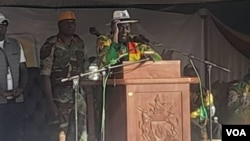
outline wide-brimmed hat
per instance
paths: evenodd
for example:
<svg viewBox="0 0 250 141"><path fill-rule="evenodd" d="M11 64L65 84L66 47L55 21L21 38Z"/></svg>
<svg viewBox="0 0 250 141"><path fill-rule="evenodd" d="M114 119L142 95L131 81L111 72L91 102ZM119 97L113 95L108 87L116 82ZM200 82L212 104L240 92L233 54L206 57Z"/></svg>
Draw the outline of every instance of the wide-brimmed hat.
<svg viewBox="0 0 250 141"><path fill-rule="evenodd" d="M58 22L59 22L63 20L75 20L76 18L75 14L73 13L75 12L69 11L63 11L59 13L58 18Z"/></svg>
<svg viewBox="0 0 250 141"><path fill-rule="evenodd" d="M127 10L116 10L114 11L113 12L113 21L116 20L120 20L120 23L135 23L139 21L137 20L135 20L131 19L131 18ZM105 25L109 25L112 23L108 23Z"/></svg>
<svg viewBox="0 0 250 141"><path fill-rule="evenodd" d="M0 15L0 24L8 24L9 23L9 19L7 19L1 12ZM4 23L5 22L7 23Z"/></svg>

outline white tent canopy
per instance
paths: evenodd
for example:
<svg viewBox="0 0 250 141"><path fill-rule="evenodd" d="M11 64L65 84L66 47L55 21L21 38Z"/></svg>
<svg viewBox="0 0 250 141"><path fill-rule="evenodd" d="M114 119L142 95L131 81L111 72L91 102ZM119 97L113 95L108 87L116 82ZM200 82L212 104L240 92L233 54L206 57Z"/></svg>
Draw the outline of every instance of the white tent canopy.
<svg viewBox="0 0 250 141"><path fill-rule="evenodd" d="M150 3L158 4L157 6L151 4L151 10L136 8L127 6L132 18L139 19L139 23L133 26L135 34L142 34L149 38L152 41L163 43L165 45L160 47L155 47L160 54L164 48L174 48L194 55L203 59L207 54L208 59L212 61L216 64L230 69L232 73L227 73L218 69L214 69L213 81L220 80L228 81L237 79L241 79L243 75L247 73L250 63L249 59L244 56L232 47L232 46L218 30L211 20L204 23L204 19L201 15L201 10L196 7L196 11L188 14L184 13L175 13L168 9L155 10L160 2L167 4L176 3L172 6L176 7L183 6L182 4L177 4L182 2L186 4L191 3L195 8L196 4L213 3L215 7L224 0L175 0L157 1L157 0ZM33 0L32 1L24 0L16 1L18 0L5 0L0 2L0 12L4 13L10 20L10 25L8 30L8 34L22 40L23 43L27 45L26 53L31 55L29 61L29 66L34 67L39 66L39 50L47 37L57 34L58 29L57 28L56 17L59 11L67 9L68 10L73 10L77 16L77 32L84 41L90 56L96 56L95 47L96 37L88 33L89 27L95 26L101 33L108 33L110 29L105 24L111 20L113 9L125 9L125 7L119 7L119 1L122 6L132 4L137 2L141 4L143 2L136 0L125 1L127 2L122 4L121 0L117 0L113 2L101 0L91 1L73 0L69 1L67 0L53 1L45 0L41 1ZM188 63L188 59L174 52L174 59L182 59L182 67ZM240 13L241 16L230 16L230 19L235 22L235 18L241 18L244 22L240 21L242 28L246 21L241 17L244 13ZM205 69L204 64L200 63L196 63L204 76ZM88 5L97 6L101 7L87 7ZM204 28L210 31L205 34ZM118 7L106 7L105 6L112 5ZM145 5L151 1L144 1ZM247 8L245 3L243 3L243 7ZM239 8L244 10L242 6ZM232 6L229 7L232 11Z"/></svg>
<svg viewBox="0 0 250 141"><path fill-rule="evenodd" d="M0 2L0 6L21 6L28 7L26 6L35 7L51 7L55 8L60 7L81 7L98 6L102 7L103 6L116 6L125 5L144 4L174 4L201 3L216 2L225 1L229 1L227 0L1 0Z"/></svg>

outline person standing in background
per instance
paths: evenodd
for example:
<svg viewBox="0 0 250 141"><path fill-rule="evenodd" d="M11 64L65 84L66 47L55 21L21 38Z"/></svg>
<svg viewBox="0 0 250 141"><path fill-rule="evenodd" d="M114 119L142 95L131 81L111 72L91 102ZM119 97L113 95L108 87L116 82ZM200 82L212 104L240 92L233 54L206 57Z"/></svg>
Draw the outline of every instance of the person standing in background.
<svg viewBox="0 0 250 141"><path fill-rule="evenodd" d="M43 87L43 91L48 101L49 115L50 119L49 121L51 124L56 126L55 132L51 133L52 141L57 141L59 136L64 132L66 136L67 141L75 141L75 119L74 100L73 85L72 81L62 82L61 83L61 79L77 75L83 72L87 66L88 58L85 48L84 42L79 36L75 34L76 26L76 18L75 14L71 11L61 11L58 16L58 25L59 31L57 35L49 37L46 41L41 48L40 52L41 68L41 74ZM78 104L78 121L79 125L78 134L79 141L87 141L86 109L86 102L84 94L80 89L79 91Z"/></svg>
<svg viewBox="0 0 250 141"><path fill-rule="evenodd" d="M0 81L0 138L1 141L20 141L20 134L23 117L24 107L24 99L23 92L25 88L28 79L28 75L26 65L26 59L21 44L15 39L7 37L6 36L7 29L9 24L9 20L0 12Z"/></svg>
<svg viewBox="0 0 250 141"><path fill-rule="evenodd" d="M229 121L234 124L249 124L250 122L250 69L249 67L248 73L244 75L243 79L239 80L238 80L232 84L230 86L228 90L227 99L227 109Z"/></svg>

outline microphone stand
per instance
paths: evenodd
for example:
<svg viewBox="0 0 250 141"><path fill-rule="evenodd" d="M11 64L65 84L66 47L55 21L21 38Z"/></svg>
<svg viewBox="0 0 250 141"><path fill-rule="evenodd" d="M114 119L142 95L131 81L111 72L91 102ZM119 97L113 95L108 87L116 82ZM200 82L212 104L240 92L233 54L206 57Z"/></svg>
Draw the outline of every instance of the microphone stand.
<svg viewBox="0 0 250 141"><path fill-rule="evenodd" d="M97 70L85 73L81 73L78 75L77 75L70 77L61 79L61 82L71 81L72 79L73 83L74 95L75 99L74 97L75 102L74 107L75 105L75 141L78 141L78 108L77 104L78 104L77 98L78 100L79 90L79 81L81 77L87 76L95 73L99 73L102 72L116 68L117 68L130 65L139 63L144 62L151 60L151 58L144 58L146 59L142 59L137 61L131 62L125 64L113 65L115 66L107 65L107 66ZM105 138L103 138L103 141L105 141ZM104 134L103 135L104 137Z"/></svg>
<svg viewBox="0 0 250 141"><path fill-rule="evenodd" d="M64 82L73 80L77 78L79 78L90 75L94 73L102 72L108 70L121 67L130 65L139 63L151 60L151 58L144 58L146 59L142 59L137 61L130 62L125 64L121 64L112 66L109 65L95 71L93 71L85 73L81 73L78 75L77 75L70 77L61 79L61 82Z"/></svg>
<svg viewBox="0 0 250 141"><path fill-rule="evenodd" d="M203 63L207 66L208 76L208 82L209 92L213 91L212 90L211 85L211 73L212 67L215 67L221 70L228 72L230 72L230 70L224 67L218 65L209 61L198 58L193 55L186 53L181 52L176 50L173 50L176 52L186 56L190 58L191 59L193 59ZM213 105L210 105L209 108L209 129L210 133L209 135L210 141L212 141L213 136L212 129L212 121L211 106ZM210 99L211 100L210 95L209 94L209 103L211 103Z"/></svg>
<svg viewBox="0 0 250 141"><path fill-rule="evenodd" d="M195 57L196 56L190 55L189 58L205 63L206 67L207 67L208 77L208 84L209 92L210 94L212 92L211 81L211 75L212 67L215 67L224 71L229 72L231 71L228 69L215 64L216 63L213 63L209 61L200 59ZM212 124L212 111L211 109L213 105L211 105L209 107L209 132L210 130L209 135L209 137L210 141L212 141L213 138L212 127L213 129ZM210 99L211 95L209 94L209 103L211 104L211 100L210 102L211 98Z"/></svg>
<svg viewBox="0 0 250 141"><path fill-rule="evenodd" d="M78 141L78 103L79 89L79 77L74 79L73 78L73 83L74 95L74 99L75 113L75 141Z"/></svg>
<svg viewBox="0 0 250 141"><path fill-rule="evenodd" d="M205 60L195 57L195 56L188 53L182 52L177 50L173 48L165 48L163 51L163 53L165 53L165 49L170 50L183 55L188 57L189 59L193 59L203 63L207 66L208 76L208 82L209 92L211 92L211 73L212 67L214 67L227 72L230 72L230 70L224 67L218 65L207 60ZM213 134L212 133L212 121L211 106L209 106L209 126L210 124L209 128L210 134L209 133L210 141L212 141ZM160 43L151 42L151 44L155 44L160 46L164 46L164 44ZM211 99L209 94L209 103L211 103L210 99Z"/></svg>

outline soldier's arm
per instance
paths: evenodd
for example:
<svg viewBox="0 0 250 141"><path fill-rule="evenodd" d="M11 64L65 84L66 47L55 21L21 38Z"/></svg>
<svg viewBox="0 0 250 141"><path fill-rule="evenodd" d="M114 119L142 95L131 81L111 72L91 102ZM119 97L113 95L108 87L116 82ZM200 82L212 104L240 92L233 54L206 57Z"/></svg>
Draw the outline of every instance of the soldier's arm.
<svg viewBox="0 0 250 141"><path fill-rule="evenodd" d="M42 84L43 92L45 96L47 99L49 106L49 110L55 115L57 115L57 110L55 104L53 100L53 96L52 91L51 81L50 77L53 64L53 57L54 51L53 44L48 43L46 42L42 47L40 51L40 55L41 69L41 74Z"/></svg>
<svg viewBox="0 0 250 141"><path fill-rule="evenodd" d="M54 104L52 90L50 76L46 75L43 75L41 76L42 80L43 91L48 101L49 105L53 105Z"/></svg>
<svg viewBox="0 0 250 141"><path fill-rule="evenodd" d="M77 73L81 73L87 70L88 70L89 63L88 59L88 55L86 47L84 42L78 35L74 35L75 39L76 37L79 42L80 42L81 46L80 48L77 48L76 54L76 58L78 62L79 66L79 72Z"/></svg>
<svg viewBox="0 0 250 141"><path fill-rule="evenodd" d="M77 73L81 73L87 70L89 65L88 56L87 51L86 51L84 43L82 43L81 47L82 45L82 47L76 51L76 58L78 62L79 66L78 70L79 72Z"/></svg>

